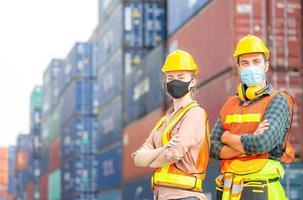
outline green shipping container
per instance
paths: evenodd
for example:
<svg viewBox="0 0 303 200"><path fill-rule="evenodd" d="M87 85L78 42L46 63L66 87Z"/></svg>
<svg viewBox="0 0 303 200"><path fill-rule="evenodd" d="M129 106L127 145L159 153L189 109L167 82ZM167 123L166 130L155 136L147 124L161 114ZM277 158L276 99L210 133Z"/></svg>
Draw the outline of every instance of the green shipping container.
<svg viewBox="0 0 303 200"><path fill-rule="evenodd" d="M61 198L61 170L58 169L49 174L48 181L48 199L51 200L60 200Z"/></svg>
<svg viewBox="0 0 303 200"><path fill-rule="evenodd" d="M31 94L31 110L38 109L42 109L42 103L43 91L41 86L35 86Z"/></svg>

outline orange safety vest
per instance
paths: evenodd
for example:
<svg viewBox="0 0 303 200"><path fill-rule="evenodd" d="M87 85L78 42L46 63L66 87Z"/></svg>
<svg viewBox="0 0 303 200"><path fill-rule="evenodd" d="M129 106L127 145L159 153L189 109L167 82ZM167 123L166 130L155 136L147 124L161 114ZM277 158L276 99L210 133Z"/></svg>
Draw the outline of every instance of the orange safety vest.
<svg viewBox="0 0 303 200"><path fill-rule="evenodd" d="M266 110L272 100L277 94L282 93L287 97L289 108L290 106L291 117L292 119L293 107L293 100L291 96L285 91L279 90L280 91L275 91L270 95L264 97L257 102L250 105L244 107L240 105L240 99L236 96L230 98L225 104L221 110L221 123L224 130L236 134L241 135L250 133L251 135L258 127L259 123L263 121L263 118ZM226 159L222 160L221 165L221 173L225 173L227 172L240 175L248 174L257 172L262 169L265 165L269 157L269 153L265 153L257 154L240 156L232 159ZM291 146L288 142L288 133L285 139L285 149L282 161L289 162L294 159L294 155L293 150ZM288 155L291 150L292 155ZM285 151L287 154L286 156Z"/></svg>
<svg viewBox="0 0 303 200"><path fill-rule="evenodd" d="M152 189L155 185L162 186L178 188L196 191L202 192L202 182L205 176L205 172L208 165L209 155L209 142L210 138L209 131L208 119L206 116L205 128L206 126L206 138L203 143L200 149L197 161L194 165L199 173L191 173L180 170L182 169L177 168L175 164L166 164L163 166L156 169L151 179ZM189 110L194 107L199 106L195 101L186 106L176 113L174 117L170 121L168 125L164 128L162 138L162 142L163 146L167 144L171 138L170 134L172 130L176 125ZM155 127L155 131L159 129L165 120L166 116L160 119L160 120Z"/></svg>

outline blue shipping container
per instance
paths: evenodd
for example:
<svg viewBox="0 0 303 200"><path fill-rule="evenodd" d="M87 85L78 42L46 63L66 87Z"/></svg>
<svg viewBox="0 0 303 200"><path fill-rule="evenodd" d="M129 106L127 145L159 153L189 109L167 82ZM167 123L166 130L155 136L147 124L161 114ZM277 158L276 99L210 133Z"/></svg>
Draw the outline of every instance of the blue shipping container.
<svg viewBox="0 0 303 200"><path fill-rule="evenodd" d="M74 196L81 193L81 192L90 193L96 190L97 182L97 177L98 179L96 172L98 169L98 163L94 156L87 155L85 156L79 157L75 157L69 160L66 159L62 160L62 178L61 176L63 196L65 198L69 197Z"/></svg>
<svg viewBox="0 0 303 200"><path fill-rule="evenodd" d="M8 184L8 192L12 193L13 194L15 193L16 187L15 171L16 165L16 147L14 146L10 146L8 150L8 167L9 171Z"/></svg>
<svg viewBox="0 0 303 200"><path fill-rule="evenodd" d="M145 54L146 56L147 50L141 49L143 50L124 50L124 67L125 71L124 73L126 77L128 76L142 64Z"/></svg>
<svg viewBox="0 0 303 200"><path fill-rule="evenodd" d="M27 171L24 171L20 172L16 172L16 190L19 191L27 187L26 186L26 185L29 180L29 175Z"/></svg>
<svg viewBox="0 0 303 200"><path fill-rule="evenodd" d="M33 159L33 160L30 165L29 168L30 168L30 172L32 177L32 180L35 182L39 182L41 173L41 161L39 156L39 159Z"/></svg>
<svg viewBox="0 0 303 200"><path fill-rule="evenodd" d="M303 200L303 195L302 197L303 191L303 187L293 186L289 188L289 190L288 192L284 186L284 188L286 192L287 196L290 200Z"/></svg>
<svg viewBox="0 0 303 200"><path fill-rule="evenodd" d="M101 106L102 107L114 98L120 95L122 88L122 80L123 66L122 55L122 51L121 51L115 55L108 63L106 66L102 66L99 71L98 74L98 86L99 106Z"/></svg>
<svg viewBox="0 0 303 200"><path fill-rule="evenodd" d="M142 47L143 45L143 3L141 2L129 2L124 4L124 46L127 47Z"/></svg>
<svg viewBox="0 0 303 200"><path fill-rule="evenodd" d="M60 76L62 75L63 71L62 71L64 63L64 60L60 59L52 59L46 70L44 71L43 80L43 114L44 116L48 115L49 112L51 112L53 107L57 104L59 100L60 88Z"/></svg>
<svg viewBox="0 0 303 200"><path fill-rule="evenodd" d="M164 4L161 2L146 2L144 5L144 46L147 47L154 47L156 46L165 40L165 13Z"/></svg>
<svg viewBox="0 0 303 200"><path fill-rule="evenodd" d="M44 143L42 143L41 152L41 173L42 175L48 172L49 156L49 148L48 144Z"/></svg>
<svg viewBox="0 0 303 200"><path fill-rule="evenodd" d="M122 105L121 98L120 96L118 97L112 101L112 103L107 105L107 107L102 108L101 111L98 116L98 126L97 145L97 149L101 149L119 140L122 136L122 118L121 120L122 114Z"/></svg>
<svg viewBox="0 0 303 200"><path fill-rule="evenodd" d="M76 154L85 153L90 153L94 152L95 148L95 140L93 132L96 131L97 127L96 120L94 117L79 117L81 118L71 120L68 124L65 124L62 128L63 133L62 137L61 142L62 155L63 161L68 157L70 157Z"/></svg>
<svg viewBox="0 0 303 200"><path fill-rule="evenodd" d="M66 89L63 95L63 103L61 115L61 123L65 123L72 118L79 115L87 115L92 114L93 106L92 107L93 101L93 83L96 79L92 79L84 78L84 79L72 81Z"/></svg>
<svg viewBox="0 0 303 200"><path fill-rule="evenodd" d="M149 200L153 200L153 193L150 184L151 183L150 178L146 178L144 179L133 181L128 183L123 186L123 199L140 199Z"/></svg>
<svg viewBox="0 0 303 200"><path fill-rule="evenodd" d="M25 151L29 150L30 138L28 134L19 134L17 138L17 142L16 146L17 150L25 150Z"/></svg>
<svg viewBox="0 0 303 200"><path fill-rule="evenodd" d="M108 19L112 13L114 9L121 1L119 0L99 0L98 4L99 8L99 26L103 26L104 24Z"/></svg>
<svg viewBox="0 0 303 200"><path fill-rule="evenodd" d="M122 200L122 195L120 190L114 190L110 192L101 193L99 194L97 200Z"/></svg>
<svg viewBox="0 0 303 200"><path fill-rule="evenodd" d="M97 60L99 60L98 53L99 50L98 41L94 41L92 44L92 66L93 70L92 72L94 76L97 76L98 65L99 61Z"/></svg>
<svg viewBox="0 0 303 200"><path fill-rule="evenodd" d="M102 67L104 63L108 61L111 56L122 46L122 39L123 31L122 14L123 12L122 5L118 5L111 14L111 17L107 19L106 23L104 23L101 27L99 40L98 44L99 50L99 52L98 57L101 59L97 60L100 62L96 65L99 67Z"/></svg>
<svg viewBox="0 0 303 200"><path fill-rule="evenodd" d="M79 43L79 42L74 45L74 46L67 57L66 57L63 70L63 77L60 77L61 81L60 83L60 87L64 89L69 83L72 79L78 78L81 77L81 78L86 77L92 77L94 76L93 71L93 58L92 60L93 52L93 48L92 43L88 42L84 43Z"/></svg>
<svg viewBox="0 0 303 200"><path fill-rule="evenodd" d="M216 186L215 179L219 174L220 164L221 163L216 161L215 163L210 163L206 171L206 176L203 182L203 191L207 197L207 199L215 199L216 197Z"/></svg>
<svg viewBox="0 0 303 200"><path fill-rule="evenodd" d="M161 2L154 1L156 2L150 1L152 2L128 2L124 4L124 43L125 47L155 47L160 43L164 41L165 33L165 17L164 4Z"/></svg>
<svg viewBox="0 0 303 200"><path fill-rule="evenodd" d="M33 134L40 134L41 132L42 116L42 110L40 109L35 109L31 112L30 123L30 133Z"/></svg>
<svg viewBox="0 0 303 200"><path fill-rule="evenodd" d="M168 32L169 35L173 34L175 31L187 21L209 2L212 0L177 0L179 1L173 0L168 0L167 4L168 14L168 22L167 26Z"/></svg>
<svg viewBox="0 0 303 200"><path fill-rule="evenodd" d="M285 173L285 175L282 181L282 184L285 186L288 178L290 184L296 186L302 186L303 188L303 162L301 161L297 162L295 162L288 165L284 165Z"/></svg>
<svg viewBox="0 0 303 200"><path fill-rule="evenodd" d="M81 200L85 199L92 200L96 200L95 194L93 194L81 193L83 194L79 193L77 194L73 194L73 196L69 196L65 197L65 196L60 199L63 200Z"/></svg>
<svg viewBox="0 0 303 200"><path fill-rule="evenodd" d="M161 105L164 101L164 94L161 83L162 75L161 68L163 64L163 59L164 51L161 45L146 55L141 65L139 66L130 73L130 75L125 78L124 101L125 114L124 119L124 123L127 124L134 120L139 118L153 110Z"/></svg>
<svg viewBox="0 0 303 200"><path fill-rule="evenodd" d="M121 170L122 150L122 147L120 143L118 146L115 146L109 149L108 149L99 155L98 156L99 167L98 169L99 173L98 184L98 191L102 191L120 187L121 183L121 179L122 175Z"/></svg>

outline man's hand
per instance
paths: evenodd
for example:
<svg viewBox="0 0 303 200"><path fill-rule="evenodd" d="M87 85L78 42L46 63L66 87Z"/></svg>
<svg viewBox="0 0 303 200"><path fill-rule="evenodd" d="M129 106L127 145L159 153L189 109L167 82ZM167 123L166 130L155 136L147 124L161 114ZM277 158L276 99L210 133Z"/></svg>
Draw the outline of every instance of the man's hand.
<svg viewBox="0 0 303 200"><path fill-rule="evenodd" d="M224 144L234 149L240 153L241 154L245 153L245 152L242 145L241 140L241 136L236 134L233 134L228 131L226 131L222 134L221 139L222 144Z"/></svg>
<svg viewBox="0 0 303 200"><path fill-rule="evenodd" d="M260 123L258 127L254 132L253 134L256 135L261 134L266 130L268 129L270 124L269 124L267 120L266 119L264 120Z"/></svg>
<svg viewBox="0 0 303 200"><path fill-rule="evenodd" d="M227 144L228 139L228 135L231 133L229 131L225 131L221 136L221 141L223 144Z"/></svg>

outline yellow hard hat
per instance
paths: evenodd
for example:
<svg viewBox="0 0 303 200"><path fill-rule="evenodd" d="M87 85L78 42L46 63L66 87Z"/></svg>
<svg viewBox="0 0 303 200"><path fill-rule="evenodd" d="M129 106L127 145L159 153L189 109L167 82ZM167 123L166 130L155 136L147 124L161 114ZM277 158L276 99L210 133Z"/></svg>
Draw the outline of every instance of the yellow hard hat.
<svg viewBox="0 0 303 200"><path fill-rule="evenodd" d="M163 66L162 67L162 72L167 73L165 72L176 71L192 71L196 74L198 74L199 69L194 60L192 56L187 52L179 49L174 51L168 55Z"/></svg>
<svg viewBox="0 0 303 200"><path fill-rule="evenodd" d="M237 60L239 55L250 53L262 53L265 55L266 59L269 59L269 54L270 54L268 49L264 43L260 38L253 35L248 35L244 37L238 42L235 52L234 50L234 57L237 62Z"/></svg>

